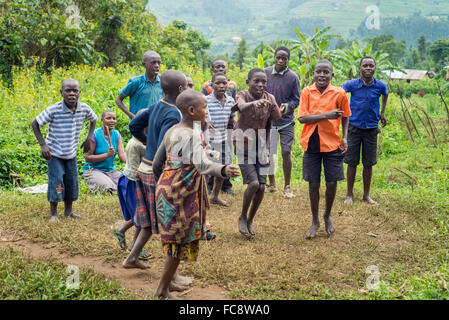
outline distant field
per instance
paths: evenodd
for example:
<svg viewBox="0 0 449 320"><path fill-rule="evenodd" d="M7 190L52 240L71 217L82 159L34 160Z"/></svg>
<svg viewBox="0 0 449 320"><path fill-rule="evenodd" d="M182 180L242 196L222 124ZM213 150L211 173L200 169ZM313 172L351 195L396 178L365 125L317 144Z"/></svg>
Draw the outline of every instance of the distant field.
<svg viewBox="0 0 449 320"><path fill-rule="evenodd" d="M163 24L169 23L174 19L180 19L188 22L190 26L199 30L213 43L213 50L219 48L220 50L233 51L238 44L231 39L235 36L242 37L248 40L249 45L253 46L261 40L267 42L292 37L289 34L294 26L288 22L292 19L306 19L312 23L306 26L313 29L314 20L322 19L323 24L333 26L333 32L347 37L351 30L355 30L370 14L365 12L368 6L377 5L381 17L407 16L417 12L424 16L449 15L449 2L440 0L436 1L415 0L411 1L397 0L386 1L358 0L341 0L337 1L317 0L280 0L275 3L268 0L262 0L255 2L247 0L223 1L183 0L169 0L163 1L149 0L148 9L156 14ZM237 22L226 23L227 20L235 18L236 14L240 17Z"/></svg>

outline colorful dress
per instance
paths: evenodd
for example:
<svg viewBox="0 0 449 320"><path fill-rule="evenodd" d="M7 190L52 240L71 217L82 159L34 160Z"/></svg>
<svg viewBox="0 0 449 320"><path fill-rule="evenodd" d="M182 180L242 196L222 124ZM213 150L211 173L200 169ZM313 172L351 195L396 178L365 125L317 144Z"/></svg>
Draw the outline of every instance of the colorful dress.
<svg viewBox="0 0 449 320"><path fill-rule="evenodd" d="M199 247L199 240L203 240L206 230L206 211L209 207L208 198L204 175L211 175L223 177L221 173L224 166L213 162L208 158L202 147L200 133L188 128L172 127L167 133L153 161L153 173L158 180L155 195L157 217L159 225L159 230L165 254L184 260L196 260ZM164 161L165 165L162 172Z"/></svg>

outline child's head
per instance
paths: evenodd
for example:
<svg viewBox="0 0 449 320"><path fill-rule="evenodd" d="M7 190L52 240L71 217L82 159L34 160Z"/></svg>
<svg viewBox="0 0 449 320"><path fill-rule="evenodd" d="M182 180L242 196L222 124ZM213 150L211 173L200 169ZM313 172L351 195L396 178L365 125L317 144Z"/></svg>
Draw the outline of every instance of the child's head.
<svg viewBox="0 0 449 320"><path fill-rule="evenodd" d="M221 72L218 72L214 74L212 78L212 87L215 93L221 96L225 94L226 90L227 90L228 82L227 78L225 74Z"/></svg>
<svg viewBox="0 0 449 320"><path fill-rule="evenodd" d="M222 73L226 74L226 62L222 59L218 58L213 61L211 67L213 73L221 72Z"/></svg>
<svg viewBox="0 0 449 320"><path fill-rule="evenodd" d="M71 79L66 79L62 81L60 92L63 98L64 102L67 106L72 107L76 105L78 101L81 92L79 83L77 80Z"/></svg>
<svg viewBox="0 0 449 320"><path fill-rule="evenodd" d="M254 68L249 71L248 76L248 80L247 78L246 82L248 86L248 90L254 98L259 99L261 98L266 88L267 84L267 78L266 74L264 70L259 68Z"/></svg>
<svg viewBox="0 0 449 320"><path fill-rule="evenodd" d="M359 70L362 76L363 77L367 79L371 79L373 76L375 72L376 68L376 63L373 57L369 56L364 56L360 61Z"/></svg>
<svg viewBox="0 0 449 320"><path fill-rule="evenodd" d="M103 124L103 126L107 127L111 130L115 127L116 123L116 115L114 111L107 109L108 110L104 110L101 116L101 120Z"/></svg>
<svg viewBox="0 0 449 320"><path fill-rule="evenodd" d="M190 89L188 89L179 94L176 100L176 105L181 112L184 120L191 121L200 121L204 123L207 117L208 113L207 104L207 100L205 96L201 93Z"/></svg>
<svg viewBox="0 0 449 320"><path fill-rule="evenodd" d="M321 60L316 63L313 75L314 80L318 89L323 89L327 88L331 80L334 75L333 70L333 66L331 62L327 60Z"/></svg>
<svg viewBox="0 0 449 320"><path fill-rule="evenodd" d="M275 65L277 70L280 71L284 70L287 66L290 56L290 51L287 47L283 46L279 46L275 51L274 56Z"/></svg>
<svg viewBox="0 0 449 320"><path fill-rule="evenodd" d="M161 64L161 58L160 56L157 52L153 51L148 51L144 53L143 57L142 64L146 70L147 73L153 76L156 76L159 72Z"/></svg>
<svg viewBox="0 0 449 320"><path fill-rule="evenodd" d="M187 81L185 75L179 71L175 70L166 70L161 76L161 86L165 95L174 99L183 91L187 89Z"/></svg>
<svg viewBox="0 0 449 320"><path fill-rule="evenodd" d="M190 77L186 75L187 87L187 88L192 89L194 89L193 79Z"/></svg>

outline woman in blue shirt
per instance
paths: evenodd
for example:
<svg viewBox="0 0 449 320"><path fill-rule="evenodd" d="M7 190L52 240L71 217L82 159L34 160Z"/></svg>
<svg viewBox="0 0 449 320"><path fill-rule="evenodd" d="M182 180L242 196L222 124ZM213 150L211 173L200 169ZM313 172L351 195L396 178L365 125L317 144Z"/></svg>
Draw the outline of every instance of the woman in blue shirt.
<svg viewBox="0 0 449 320"><path fill-rule="evenodd" d="M93 193L97 192L104 193L105 191L116 192L117 188L117 183L121 173L115 169L114 161L117 154L122 162L126 162L126 157L121 137L118 131L113 129L116 124L116 114L111 110L105 110L102 114L101 120L104 125L100 128L96 129L90 143L90 149L85 155L86 162L83 166L84 173L83 174L86 183Z"/></svg>

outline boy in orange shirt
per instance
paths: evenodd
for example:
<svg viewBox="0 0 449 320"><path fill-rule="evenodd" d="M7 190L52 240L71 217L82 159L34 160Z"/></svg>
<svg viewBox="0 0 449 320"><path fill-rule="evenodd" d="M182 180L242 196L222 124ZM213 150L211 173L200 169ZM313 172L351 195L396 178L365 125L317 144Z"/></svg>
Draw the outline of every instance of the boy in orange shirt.
<svg viewBox="0 0 449 320"><path fill-rule="evenodd" d="M302 91L298 115L298 120L305 124L300 139L300 143L304 150L303 167L303 179L309 182L309 195L313 220L312 225L306 233L306 238L310 239L314 237L320 225L318 215L319 207L321 171L321 163L323 163L326 185L326 206L324 214L325 230L330 236L335 230L331 218L331 211L337 188L337 182L344 179L343 158L347 148L348 118L351 114L349 103L346 93L342 88L333 86L330 82L333 76L333 65L327 60L321 60L316 64L313 75L315 83ZM339 135L340 121L342 125L342 140Z"/></svg>

